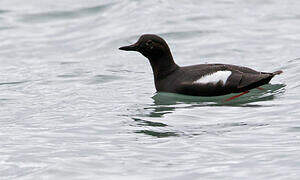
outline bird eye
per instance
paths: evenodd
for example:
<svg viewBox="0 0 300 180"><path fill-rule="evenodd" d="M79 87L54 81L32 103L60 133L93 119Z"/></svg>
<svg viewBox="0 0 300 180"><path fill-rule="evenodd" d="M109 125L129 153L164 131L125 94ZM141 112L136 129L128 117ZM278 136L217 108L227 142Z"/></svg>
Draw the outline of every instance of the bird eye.
<svg viewBox="0 0 300 180"><path fill-rule="evenodd" d="M147 46L151 48L149 49L153 49L153 41L152 40L148 40L146 43Z"/></svg>
<svg viewBox="0 0 300 180"><path fill-rule="evenodd" d="M146 43L147 46L149 46L153 44L154 43L150 40L149 39Z"/></svg>

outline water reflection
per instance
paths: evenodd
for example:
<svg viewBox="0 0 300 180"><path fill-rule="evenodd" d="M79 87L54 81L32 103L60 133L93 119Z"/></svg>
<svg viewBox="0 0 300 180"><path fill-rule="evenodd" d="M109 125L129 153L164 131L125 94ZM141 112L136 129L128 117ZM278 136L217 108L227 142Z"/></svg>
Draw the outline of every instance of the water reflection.
<svg viewBox="0 0 300 180"><path fill-rule="evenodd" d="M174 136L179 136L179 135L176 131L171 129L171 127L167 127L168 125L164 123L159 122L155 122L147 120L144 120L140 118L131 118L135 121L136 125L142 128L141 130L137 130L133 132L138 133L139 133L148 135L153 136L158 138ZM146 128L148 129L145 129Z"/></svg>
<svg viewBox="0 0 300 180"><path fill-rule="evenodd" d="M144 126L160 127L163 127L168 126L166 124L158 122L155 122L143 120L139 118L131 118L138 123L137 124L137 125Z"/></svg>
<svg viewBox="0 0 300 180"><path fill-rule="evenodd" d="M270 84L262 86L262 89L252 89L249 93L230 101L225 101L225 100L238 94L231 94L223 96L207 97L188 96L184 95L169 93L158 93L151 98L154 100L154 112L158 112L166 106L169 107L173 105L180 104L185 104L190 106L185 106L180 108L188 108L206 106L249 106L249 103L264 101L273 100L276 96L285 92L285 84Z"/></svg>
<svg viewBox="0 0 300 180"><path fill-rule="evenodd" d="M152 98L154 100L153 103L143 108L144 111L136 117L132 118L135 122L137 126L142 127L142 130L134 131L137 133L142 133L148 135L154 136L159 138L164 137L175 136L179 136L180 133L173 128L173 131L171 131L172 127L165 123L157 122L151 121L152 118L163 118L167 114L173 113L177 109L187 109L199 107L210 106L224 106L257 107L264 106L266 105L250 104L251 103L256 102L273 100L277 95L284 93L285 89L285 85L281 84L273 84L275 85L267 84L269 85L262 86L263 90L254 89L249 93L231 101L227 102L223 101L234 95L232 94L224 96L212 97L203 97L187 96L178 94L168 93L159 93L155 94ZM243 125L245 123L240 123Z"/></svg>
<svg viewBox="0 0 300 180"><path fill-rule="evenodd" d="M139 131L134 132L136 133L140 133L148 135L157 137L158 138L168 137L173 136L178 136L180 135L175 132L160 132L148 130L141 130Z"/></svg>

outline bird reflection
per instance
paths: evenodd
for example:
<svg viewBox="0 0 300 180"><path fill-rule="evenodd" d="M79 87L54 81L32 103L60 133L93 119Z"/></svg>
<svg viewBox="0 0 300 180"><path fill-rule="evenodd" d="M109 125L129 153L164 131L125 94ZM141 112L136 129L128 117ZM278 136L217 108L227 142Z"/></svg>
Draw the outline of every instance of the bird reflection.
<svg viewBox="0 0 300 180"><path fill-rule="evenodd" d="M250 107L254 107L267 106L265 105L251 104L249 103L264 101L269 101L274 99L276 95L284 93L285 89L285 85L281 84L275 84L273 85L269 84L261 87L264 87L261 89L256 89L251 91L251 92L232 101L226 102L224 100L230 97L231 95L213 97L199 97L182 95L178 94L168 93L157 93L152 97L153 103L143 108L143 113L139 114L132 119L136 122L136 125L143 128L142 130L134 131L137 133L142 133L148 135L154 136L159 138L164 137L175 136L179 136L178 132L174 132L170 126L163 122L156 122L157 118L161 118L168 114L175 112L176 109L188 109L207 106L231 106ZM151 121L152 118L155 118L156 120Z"/></svg>

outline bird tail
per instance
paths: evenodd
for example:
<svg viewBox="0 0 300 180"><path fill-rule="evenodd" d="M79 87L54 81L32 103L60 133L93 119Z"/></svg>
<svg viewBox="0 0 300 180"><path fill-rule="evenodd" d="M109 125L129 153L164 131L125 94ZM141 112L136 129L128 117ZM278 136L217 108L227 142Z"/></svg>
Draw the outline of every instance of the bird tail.
<svg viewBox="0 0 300 180"><path fill-rule="evenodd" d="M274 75L278 75L284 72L281 70L279 70L272 73Z"/></svg>

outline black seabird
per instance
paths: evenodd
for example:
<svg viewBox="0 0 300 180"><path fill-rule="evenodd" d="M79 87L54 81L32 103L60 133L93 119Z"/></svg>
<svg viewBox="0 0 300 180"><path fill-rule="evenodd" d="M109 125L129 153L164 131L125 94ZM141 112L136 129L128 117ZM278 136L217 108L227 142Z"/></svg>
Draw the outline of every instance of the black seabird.
<svg viewBox="0 0 300 180"><path fill-rule="evenodd" d="M262 85L267 84L274 76L282 73L282 70L271 73L263 72L259 72L249 68L234 65L224 64L204 64L181 67L174 62L171 52L165 40L156 35L150 34L146 34L141 36L137 42L131 45L118 48L121 50L130 51L137 51L139 52L149 59L153 71L156 90L159 92L167 92L198 96L215 96L224 95L232 93L242 93L239 95L234 97L234 98L249 92L250 89L257 88ZM234 99L232 97L228 100Z"/></svg>

